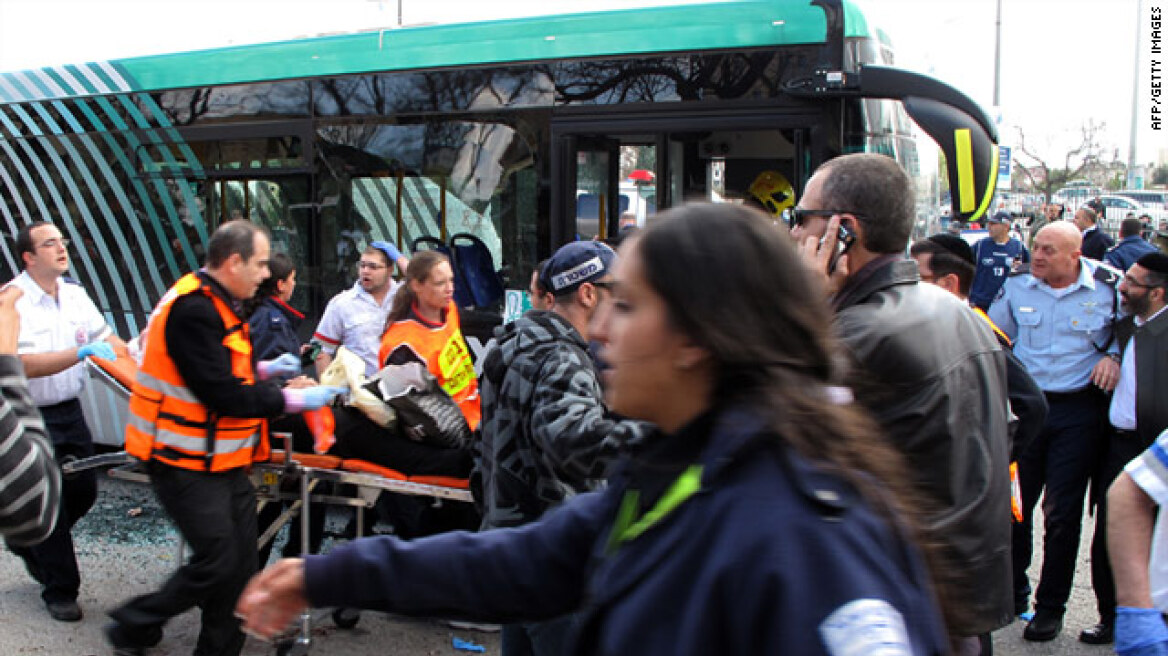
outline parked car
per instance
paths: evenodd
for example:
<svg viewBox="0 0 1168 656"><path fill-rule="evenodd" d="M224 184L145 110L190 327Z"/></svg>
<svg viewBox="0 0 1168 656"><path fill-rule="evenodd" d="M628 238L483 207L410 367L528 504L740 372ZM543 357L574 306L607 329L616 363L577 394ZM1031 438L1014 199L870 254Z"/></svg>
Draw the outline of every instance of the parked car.
<svg viewBox="0 0 1168 656"><path fill-rule="evenodd" d="M1110 231L1117 231L1121 221L1131 215L1136 219L1145 214L1151 218L1153 225L1158 225L1160 221L1168 217L1168 212L1163 207L1157 208L1150 205L1145 205L1129 197L1116 194L1106 194L1099 197L1105 207L1105 215L1104 219L1106 228Z"/></svg>
<svg viewBox="0 0 1168 656"><path fill-rule="evenodd" d="M1113 195L1121 196L1129 198L1146 207L1161 210L1168 210L1168 191L1143 189L1141 190L1122 190L1114 192Z"/></svg>

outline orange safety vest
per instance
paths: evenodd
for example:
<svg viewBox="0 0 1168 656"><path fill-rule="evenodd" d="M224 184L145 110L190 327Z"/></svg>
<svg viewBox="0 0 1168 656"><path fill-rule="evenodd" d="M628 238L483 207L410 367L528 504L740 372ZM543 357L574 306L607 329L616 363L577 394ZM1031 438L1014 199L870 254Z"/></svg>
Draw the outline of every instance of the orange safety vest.
<svg viewBox="0 0 1168 656"><path fill-rule="evenodd" d="M124 447L128 453L144 461L153 459L179 468L197 471L220 472L250 465L254 460L266 460L269 454L267 423L265 419L220 417L210 410L187 388L170 355L165 337L166 325L174 302L185 294L202 293L212 300L227 330L222 345L230 352L232 373L245 384L254 384L255 378L252 362L252 351L247 322L239 319L232 308L193 272L183 277L166 293L153 312L143 336L143 357L131 395Z"/></svg>
<svg viewBox="0 0 1168 656"><path fill-rule="evenodd" d="M391 324L383 335L379 352L379 362L384 364L391 352L401 345L407 345L422 361L441 386L459 406L472 431L476 429L481 419L480 399L474 367L469 350L460 330L459 314L456 306L452 300L445 310L446 322L439 326L433 326L411 319L400 320Z"/></svg>

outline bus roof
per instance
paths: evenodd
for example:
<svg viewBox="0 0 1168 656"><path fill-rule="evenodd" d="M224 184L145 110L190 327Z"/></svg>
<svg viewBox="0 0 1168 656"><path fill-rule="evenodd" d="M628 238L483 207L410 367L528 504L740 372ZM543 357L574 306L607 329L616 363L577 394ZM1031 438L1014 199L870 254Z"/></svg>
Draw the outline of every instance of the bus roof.
<svg viewBox="0 0 1168 656"><path fill-rule="evenodd" d="M667 6L468 23L405 27L346 34L45 68L0 74L0 103L134 91L147 91L386 71L418 70L517 62L822 43L826 37L825 13L808 0L734 0L691 5ZM850 0L845 2L845 37L869 37L869 28L863 14Z"/></svg>

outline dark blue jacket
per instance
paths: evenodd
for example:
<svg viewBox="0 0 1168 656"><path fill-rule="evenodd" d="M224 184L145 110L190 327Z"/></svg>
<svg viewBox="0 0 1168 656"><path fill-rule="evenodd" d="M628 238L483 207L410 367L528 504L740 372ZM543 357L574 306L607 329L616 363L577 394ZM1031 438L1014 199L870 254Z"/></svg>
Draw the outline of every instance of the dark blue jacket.
<svg viewBox="0 0 1168 656"><path fill-rule="evenodd" d="M1123 239L1106 253L1104 257L1104 262L1118 269L1120 273L1124 273L1142 256L1148 253L1157 252L1157 248L1136 234Z"/></svg>
<svg viewBox="0 0 1168 656"><path fill-rule="evenodd" d="M920 557L898 532L877 516L850 485L777 444L754 414L738 409L708 419L695 462L701 463L700 489L637 536L614 547L610 533L627 490L641 490L640 482L654 463L628 463L604 491L579 495L533 524L478 533L448 533L407 543L387 536L359 540L305 560L306 594L312 605L361 607L415 615L454 616L483 621L545 620L575 611L578 636L574 654L777 654L875 653L880 638L909 643L911 654L945 653L949 647Z"/></svg>
<svg viewBox="0 0 1168 656"><path fill-rule="evenodd" d="M270 297L263 300L248 320L255 359L259 361L273 359L285 353L300 355L301 342L297 330L304 317L303 314L274 297Z"/></svg>
<svg viewBox="0 0 1168 656"><path fill-rule="evenodd" d="M1088 230L1084 233L1081 248L1081 255L1098 261L1102 261L1106 253L1114 244L1112 238L1103 232L1099 228L1095 227Z"/></svg>

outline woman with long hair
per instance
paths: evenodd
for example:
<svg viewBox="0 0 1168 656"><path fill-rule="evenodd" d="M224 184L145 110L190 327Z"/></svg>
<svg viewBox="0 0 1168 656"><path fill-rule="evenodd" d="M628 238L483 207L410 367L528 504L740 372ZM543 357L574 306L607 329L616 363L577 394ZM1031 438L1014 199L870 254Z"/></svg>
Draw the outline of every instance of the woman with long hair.
<svg viewBox="0 0 1168 656"><path fill-rule="evenodd" d="M469 350L460 329L459 314L454 299L454 274L448 257L436 251L421 251L413 255L406 270L404 284L397 290L382 339L378 359L382 366L419 362L424 365L458 405L471 430L476 430L481 417L477 380Z"/></svg>
<svg viewBox="0 0 1168 656"><path fill-rule="evenodd" d="M884 444L873 421L851 402L847 390L835 387L837 348L831 336L829 310L784 232L756 210L730 205L692 205L669 211L623 245L615 271L614 300L593 325L609 370L604 374L606 399L614 413L655 423L661 431L627 459L602 491L577 496L533 525L469 535L438 536L408 544L387 537L356 541L320 557L282 561L254 578L236 606L248 630L269 636L283 629L303 607L359 603L367 607L414 614L460 615L481 621L534 621L575 614L575 654L869 654L941 654L950 648L921 556L912 540L912 501L901 494L905 480L896 453Z"/></svg>

